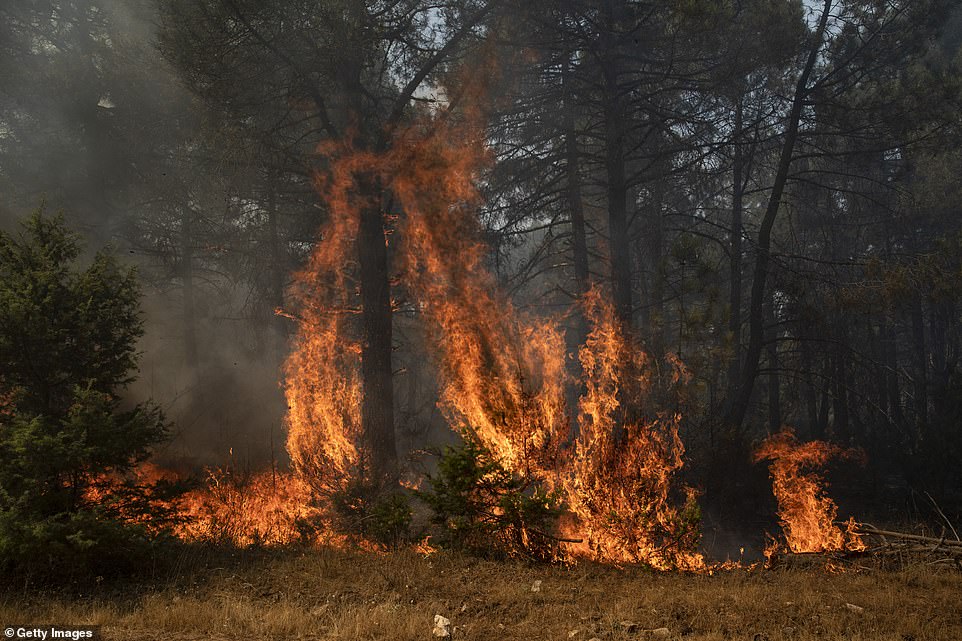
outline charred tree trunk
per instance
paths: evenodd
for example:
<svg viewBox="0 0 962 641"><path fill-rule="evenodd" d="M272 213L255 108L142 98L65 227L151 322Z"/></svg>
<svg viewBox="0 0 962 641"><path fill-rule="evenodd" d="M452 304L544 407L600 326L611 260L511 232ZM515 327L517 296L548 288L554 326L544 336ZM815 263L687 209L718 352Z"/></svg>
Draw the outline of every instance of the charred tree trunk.
<svg viewBox="0 0 962 641"><path fill-rule="evenodd" d="M385 221L385 187L380 177L362 169L354 176L359 216L357 244L361 307L361 376L362 382L361 423L371 483L380 489L392 486L398 481L398 463L395 428L393 388L393 319ZM383 152L391 143L380 126L370 122L363 76L364 62L360 57L349 55L342 70L341 81L347 96L347 128L356 130L355 143L358 147ZM370 23L365 3L355 3L348 9L353 27L361 34Z"/></svg>
<svg viewBox="0 0 962 641"><path fill-rule="evenodd" d="M361 369L363 384L363 394L361 406L361 418L366 445L369 451L372 482L378 485L390 485L396 482L398 473L394 416L392 359L393 329L388 260L380 184L377 180L365 176L359 178L358 185L365 198L359 214L358 254L360 269L360 289L362 306L361 323L362 348L361 355Z"/></svg>

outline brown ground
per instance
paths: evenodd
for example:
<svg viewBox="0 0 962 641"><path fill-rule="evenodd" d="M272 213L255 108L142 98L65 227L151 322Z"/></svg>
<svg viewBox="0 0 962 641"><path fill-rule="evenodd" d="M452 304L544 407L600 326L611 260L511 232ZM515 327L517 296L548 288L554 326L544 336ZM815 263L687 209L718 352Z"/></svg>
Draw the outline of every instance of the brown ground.
<svg viewBox="0 0 962 641"><path fill-rule="evenodd" d="M431 640L434 614L450 618L455 640L628 640L656 638L692 640L802 641L827 639L917 641L930 640L962 640L962 573L953 569L919 565L895 571L865 569L834 574L818 569L732 571L709 576L652 573L639 568L620 569L584 563L571 567L551 567L484 561L444 552L424 557L411 550L387 555L324 549L184 559L179 571L124 587L96 584L69 592L8 587L0 596L0 624L102 624L105 639L366 639Z"/></svg>

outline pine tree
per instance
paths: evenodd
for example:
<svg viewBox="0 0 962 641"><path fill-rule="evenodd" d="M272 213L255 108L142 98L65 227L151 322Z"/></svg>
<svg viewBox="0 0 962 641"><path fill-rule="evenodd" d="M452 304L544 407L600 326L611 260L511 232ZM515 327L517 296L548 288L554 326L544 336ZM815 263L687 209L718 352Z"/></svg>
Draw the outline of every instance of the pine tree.
<svg viewBox="0 0 962 641"><path fill-rule="evenodd" d="M0 565L16 566L70 559L78 561L109 551L111 557L127 548L131 532L109 516L118 514L116 501L89 491L99 478L124 472L147 456L151 447L166 438L166 426L159 408L149 403L126 407L119 396L136 366L136 342L143 332L139 309L139 289L134 270L123 267L108 251L97 252L85 267L81 265L82 247L78 236L67 230L62 216L45 216L41 209L24 221L18 237L0 232L0 461Z"/></svg>

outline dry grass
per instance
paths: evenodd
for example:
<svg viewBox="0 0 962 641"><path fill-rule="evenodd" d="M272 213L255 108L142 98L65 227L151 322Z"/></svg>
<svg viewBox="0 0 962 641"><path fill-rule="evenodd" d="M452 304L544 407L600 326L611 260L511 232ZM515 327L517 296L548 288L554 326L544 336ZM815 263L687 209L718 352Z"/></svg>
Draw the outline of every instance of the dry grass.
<svg viewBox="0 0 962 641"><path fill-rule="evenodd" d="M710 576L656 574L637 568L620 569L586 564L569 567L547 567L483 561L452 554L434 554L425 558L411 551L387 555L320 549L189 561L189 567L168 577L123 587L102 585L70 594L8 589L0 599L0 623L59 623L103 625L106 639L430 639L434 614L442 614L453 621L455 641L499 639L601 641L652 638L648 629L668 628L668 638L698 640L800 641L832 639L913 641L962 639L962 574L920 566L900 571L864 571L833 574L820 570L764 570L725 572ZM537 593L531 589L537 579L542 582Z"/></svg>

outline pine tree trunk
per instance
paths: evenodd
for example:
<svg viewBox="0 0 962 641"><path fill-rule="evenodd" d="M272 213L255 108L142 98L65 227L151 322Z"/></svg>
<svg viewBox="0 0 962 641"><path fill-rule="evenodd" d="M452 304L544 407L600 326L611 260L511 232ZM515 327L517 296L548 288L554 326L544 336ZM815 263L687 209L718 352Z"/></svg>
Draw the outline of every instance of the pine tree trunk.
<svg viewBox="0 0 962 641"><path fill-rule="evenodd" d="M632 317L631 273L627 213L627 189L625 147L626 125L626 110L620 84L620 67L615 36L620 24L615 0L607 0L607 29L604 55L605 59L604 69L605 167L607 182L608 224L612 290L616 313L625 331L630 330Z"/></svg>
<svg viewBox="0 0 962 641"><path fill-rule="evenodd" d="M398 470L394 418L392 357L393 330L388 261L380 185L368 177L358 177L359 191L367 196L360 212L358 247L362 309L362 340L361 369L363 384L361 418L365 441L371 457L369 462L372 481L378 485L391 485L397 481Z"/></svg>

